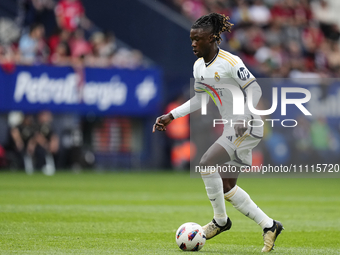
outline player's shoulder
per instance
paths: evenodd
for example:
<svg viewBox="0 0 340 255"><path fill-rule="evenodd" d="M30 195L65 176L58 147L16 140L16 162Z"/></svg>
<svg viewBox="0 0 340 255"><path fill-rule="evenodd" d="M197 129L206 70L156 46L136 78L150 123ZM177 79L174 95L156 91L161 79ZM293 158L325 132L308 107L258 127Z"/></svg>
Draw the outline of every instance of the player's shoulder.
<svg viewBox="0 0 340 255"><path fill-rule="evenodd" d="M234 67L238 65L243 63L241 59L238 56L231 53L227 51L220 49L218 55L218 57L220 60L230 64L233 68Z"/></svg>
<svg viewBox="0 0 340 255"><path fill-rule="evenodd" d="M194 67L199 65L203 63L204 62L203 57L199 58L194 62Z"/></svg>

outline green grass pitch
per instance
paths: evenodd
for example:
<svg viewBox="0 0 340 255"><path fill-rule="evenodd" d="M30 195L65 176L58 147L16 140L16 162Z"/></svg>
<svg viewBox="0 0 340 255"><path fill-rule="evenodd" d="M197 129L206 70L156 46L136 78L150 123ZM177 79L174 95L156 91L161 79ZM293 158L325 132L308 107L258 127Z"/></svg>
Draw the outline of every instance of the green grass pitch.
<svg viewBox="0 0 340 255"><path fill-rule="evenodd" d="M175 244L175 232L182 223L191 221L203 225L212 219L213 213L201 179L190 178L189 174L164 172L154 173L89 173L75 174L63 172L51 177L38 174L29 177L23 173L0 172L0 254L184 254ZM277 240L275 249L271 254L340 254L340 190L339 179L241 179L238 184L249 193L253 200L270 216L281 221L285 228ZM235 210L231 205L227 203L227 212L233 222L233 227L228 231L207 242L199 254L260 254L262 246L262 232L259 226Z"/></svg>

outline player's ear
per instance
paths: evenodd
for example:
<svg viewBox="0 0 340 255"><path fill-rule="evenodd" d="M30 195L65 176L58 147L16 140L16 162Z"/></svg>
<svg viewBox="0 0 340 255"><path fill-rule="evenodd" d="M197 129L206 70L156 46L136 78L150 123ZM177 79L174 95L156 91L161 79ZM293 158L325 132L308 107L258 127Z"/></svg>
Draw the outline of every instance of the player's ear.
<svg viewBox="0 0 340 255"><path fill-rule="evenodd" d="M215 42L215 38L214 34L211 33L209 36L209 42L211 43Z"/></svg>

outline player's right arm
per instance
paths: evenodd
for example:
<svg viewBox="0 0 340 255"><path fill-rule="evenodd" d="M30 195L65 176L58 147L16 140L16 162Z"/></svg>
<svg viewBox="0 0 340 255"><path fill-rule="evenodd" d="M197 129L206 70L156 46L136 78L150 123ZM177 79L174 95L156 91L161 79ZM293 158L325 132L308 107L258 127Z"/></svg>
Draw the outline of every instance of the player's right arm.
<svg viewBox="0 0 340 255"><path fill-rule="evenodd" d="M155 123L153 126L153 132L155 132L155 130L161 131L165 131L166 130L166 126L170 124L173 120L187 115L201 108L202 91L196 91L196 88L195 91L195 96L183 104L169 112L170 113L161 116L157 118ZM194 77L196 81L195 66L194 64L194 66Z"/></svg>
<svg viewBox="0 0 340 255"><path fill-rule="evenodd" d="M165 131L166 130L166 126L170 124L173 120L187 115L201 108L201 97L202 97L201 93L199 93L195 92L195 96L183 104L169 112L170 113L161 116L157 118L155 123L153 126L153 132L155 132L155 130L161 131Z"/></svg>

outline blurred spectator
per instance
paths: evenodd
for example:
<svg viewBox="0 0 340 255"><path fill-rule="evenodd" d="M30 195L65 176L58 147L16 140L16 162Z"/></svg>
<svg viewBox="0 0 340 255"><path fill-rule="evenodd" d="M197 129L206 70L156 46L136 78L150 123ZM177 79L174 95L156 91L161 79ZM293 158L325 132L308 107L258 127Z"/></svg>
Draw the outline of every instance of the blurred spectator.
<svg viewBox="0 0 340 255"><path fill-rule="evenodd" d="M37 168L41 168L44 174L49 175L53 175L55 171L55 159L59 151L59 138L54 132L52 128L52 124L53 118L52 113L48 111L43 111L38 114L37 118L38 122L38 130L36 135L36 139L37 145L35 153L36 164Z"/></svg>
<svg viewBox="0 0 340 255"><path fill-rule="evenodd" d="M88 56L86 60L86 64L89 66L100 67L106 67L110 65L110 58L113 54L113 50L107 48L105 35L101 32L95 32L91 37L90 41L92 45L92 54Z"/></svg>
<svg viewBox="0 0 340 255"><path fill-rule="evenodd" d="M138 50L135 49L131 51L131 60L128 67L131 69L135 69L142 68L144 67L143 56L142 52Z"/></svg>
<svg viewBox="0 0 340 255"><path fill-rule="evenodd" d="M243 40L241 42L242 48L241 49L243 53L242 57L243 57L250 67L257 64L255 59L254 56L257 50L262 47L265 43L265 40L263 32L259 27L255 25L251 25L251 26L246 27L244 37L240 40Z"/></svg>
<svg viewBox="0 0 340 255"><path fill-rule="evenodd" d="M63 42L68 44L71 37L71 32L67 30L59 29L57 33L52 35L48 40L48 45L50 49L50 54L52 55L55 51L58 45L62 42Z"/></svg>
<svg viewBox="0 0 340 255"><path fill-rule="evenodd" d="M280 42L286 45L286 42L294 40L293 41L299 42L299 43L302 47L302 40L301 36L303 29L304 28L296 25L288 26L283 26L283 28L281 23L281 32L282 30L281 38L284 40ZM277 21L273 21L273 22L278 23Z"/></svg>
<svg viewBox="0 0 340 255"><path fill-rule="evenodd" d="M267 44L272 45L276 45L285 42L286 38L285 39L283 32L282 34L281 24L280 24L277 22L272 22L268 28L268 29L265 30L265 39Z"/></svg>
<svg viewBox="0 0 340 255"><path fill-rule="evenodd" d="M47 55L47 49L46 45L43 40L44 34L44 27L40 24L33 24L30 28L29 34L25 34L20 38L19 45L20 59L21 63L26 64L32 64L36 62L44 62L45 59L46 61Z"/></svg>
<svg viewBox="0 0 340 255"><path fill-rule="evenodd" d="M71 56L73 57L77 57L84 56L90 53L91 53L91 47L89 42L85 39L84 34L84 30L83 30L79 28L75 31L73 36L70 41Z"/></svg>
<svg viewBox="0 0 340 255"><path fill-rule="evenodd" d="M70 31L74 31L78 28L81 27L84 29L89 29L91 26L91 22L85 15L85 11L82 2L79 0L60 0L55 9L56 18L58 26L62 29L65 29Z"/></svg>
<svg viewBox="0 0 340 255"><path fill-rule="evenodd" d="M29 27L31 24L36 23L40 23L44 24L45 22L53 12L52 11L55 5L55 4L54 0L19 0L18 3L18 14L17 21L19 25L25 28L25 27Z"/></svg>
<svg viewBox="0 0 340 255"><path fill-rule="evenodd" d="M305 65L307 70L310 71L314 71L316 70L315 61L316 53L317 49L321 46L324 40L324 37L321 31L316 24L312 23L311 25L306 27L303 32L302 35L302 40L304 48Z"/></svg>
<svg viewBox="0 0 340 255"><path fill-rule="evenodd" d="M303 55L302 48L299 42L292 40L288 41L286 48L287 54L286 56L285 54L286 59L285 59L290 65L292 69L297 68L297 67L299 64L301 59L303 59ZM294 64L297 63L297 65Z"/></svg>
<svg viewBox="0 0 340 255"><path fill-rule="evenodd" d="M116 39L114 33L109 31L105 33L105 44L101 51L102 53L108 56L112 56L117 49Z"/></svg>
<svg viewBox="0 0 340 255"><path fill-rule="evenodd" d="M181 9L183 14L192 20L196 19L197 10L224 13L231 16L231 22L235 24L231 34L223 34L226 39L220 46L232 51L236 51L253 71L272 77L292 77L296 78L307 77L321 78L320 74L338 76L338 56L337 52L338 48L328 41L338 42L340 38L340 28L334 23L337 19L332 14L327 1L323 0L318 1L302 0L236 0L232 1L210 0L191 1L181 0L172 0L177 9ZM183 11L185 4L190 7L188 12Z"/></svg>
<svg viewBox="0 0 340 255"><path fill-rule="evenodd" d="M298 0L300 1L296 1L296 6L294 7L294 11L295 17L294 15L295 26L299 26L302 27L308 24L308 23L313 17L313 16L309 0Z"/></svg>
<svg viewBox="0 0 340 255"><path fill-rule="evenodd" d="M329 73L328 66L328 57L331 53L330 43L328 41L324 41L321 46L317 49L315 57L315 60L316 68L321 71L325 73Z"/></svg>
<svg viewBox="0 0 340 255"><path fill-rule="evenodd" d="M266 65L269 69L267 70L278 69L279 69L283 62L282 53L282 49L280 45L281 44L272 44L270 47L266 46L262 47L258 49L255 55L255 59L260 63ZM263 69L262 72L269 74L266 70L268 69Z"/></svg>
<svg viewBox="0 0 340 255"><path fill-rule="evenodd" d="M10 73L14 71L15 69L15 61L16 63L18 59L18 55L16 53L16 51L13 46L7 45L1 45L0 43L0 65L5 72Z"/></svg>
<svg viewBox="0 0 340 255"><path fill-rule="evenodd" d="M4 17L0 17L0 44L3 45L7 46L15 42L19 39L20 35L20 29L21 29L12 19Z"/></svg>
<svg viewBox="0 0 340 255"><path fill-rule="evenodd" d="M327 56L326 54L328 66L333 73L339 73L340 69L340 48L339 43L335 42L332 42L330 45L330 51L328 51Z"/></svg>
<svg viewBox="0 0 340 255"><path fill-rule="evenodd" d="M326 37L332 41L337 42L339 42L340 36L340 30L338 25L336 24L332 24L330 28L330 29L327 34L325 34Z"/></svg>
<svg viewBox="0 0 340 255"><path fill-rule="evenodd" d="M289 0L278 0L271 9L271 16L274 22L276 22L279 24L284 25L291 24L294 16L294 8L293 10L294 0L293 2Z"/></svg>
<svg viewBox="0 0 340 255"><path fill-rule="evenodd" d="M20 29L15 22L10 19L0 18L0 66L8 73L15 71L15 64L21 64L28 65L49 63L53 65L62 66L72 66L76 72L82 73L85 66L104 68L109 67L127 68L132 69L143 67L145 63L143 54L140 51L123 47L118 50L114 33L110 32L102 33L99 28L94 29L98 32L91 34L92 24L85 15L84 7L80 0L60 0L55 7L56 0L19 0L19 15L17 19L18 23L23 26L23 32L18 43L16 41L20 34ZM51 35L48 39L44 37L46 30L44 26L49 29L49 33L54 30L50 27L45 25L52 16L55 20L54 11L52 15L45 15L54 7L57 15L58 32ZM210 0L219 6L223 6L221 0ZM25 26L30 25L29 32L26 32ZM39 23L32 23L35 21L39 21ZM54 24L55 29L57 24Z"/></svg>
<svg viewBox="0 0 340 255"><path fill-rule="evenodd" d="M23 114L15 112L9 113L9 121L10 129L9 138L7 143L5 147L8 155L9 162L11 167L16 168L22 168L24 167L27 174L32 174L34 170L33 161L33 157L35 150L36 146L35 137L36 127L33 116L29 115L23 116Z"/></svg>
<svg viewBox="0 0 340 255"><path fill-rule="evenodd" d="M227 15L225 16L230 16L231 14L230 3L229 1L219 0L206 0L206 2L207 8L209 12L217 12L223 14Z"/></svg>
<svg viewBox="0 0 340 255"><path fill-rule="evenodd" d="M52 130L51 126L53 118L51 113L47 111L44 111L38 114L38 125L35 121L32 115L24 115L21 113L13 112L9 114L9 124L10 128L8 141L5 146L10 164L11 167L16 168L20 168L24 167L27 174L32 174L35 168L42 169L43 173L47 175L52 175L55 171L54 159L59 151L59 138Z"/></svg>
<svg viewBox="0 0 340 255"><path fill-rule="evenodd" d="M255 0L253 5L249 8L249 14L251 21L258 25L263 26L267 25L269 22L271 18L271 15L269 9L266 5L264 5L262 0Z"/></svg>
<svg viewBox="0 0 340 255"><path fill-rule="evenodd" d="M324 40L324 38L323 34L319 28L316 23L311 23L310 25L305 28L302 34L302 40L304 45L307 50L315 50L315 48L320 47L320 46Z"/></svg>
<svg viewBox="0 0 340 255"><path fill-rule="evenodd" d="M334 36L333 34L336 27L337 29L336 22L336 18L331 14L333 14L327 1L325 0L322 0L318 1L313 1L311 5L312 11L314 16L319 23L320 24L320 28L324 34L326 38L329 38L334 40ZM336 40L340 39L339 38L338 36L335 40Z"/></svg>
<svg viewBox="0 0 340 255"><path fill-rule="evenodd" d="M112 60L112 62L114 67L125 68L134 69L143 67L143 56L141 52L137 50L132 50L132 51L125 48L120 48L114 56Z"/></svg>
<svg viewBox="0 0 340 255"><path fill-rule="evenodd" d="M182 13L190 18L195 20L204 15L208 13L206 6L205 6L203 1L199 0L177 0L177 2L182 8Z"/></svg>
<svg viewBox="0 0 340 255"><path fill-rule="evenodd" d="M251 16L248 3L244 0L239 0L237 3L237 7L233 9L231 17L231 22L234 23L236 24L234 25L240 25L243 23L250 23L251 21Z"/></svg>
<svg viewBox="0 0 340 255"><path fill-rule="evenodd" d="M66 66L71 64L70 53L70 49L67 43L65 42L60 42L57 47L55 51L52 55L51 58L51 62L53 65L62 66Z"/></svg>

